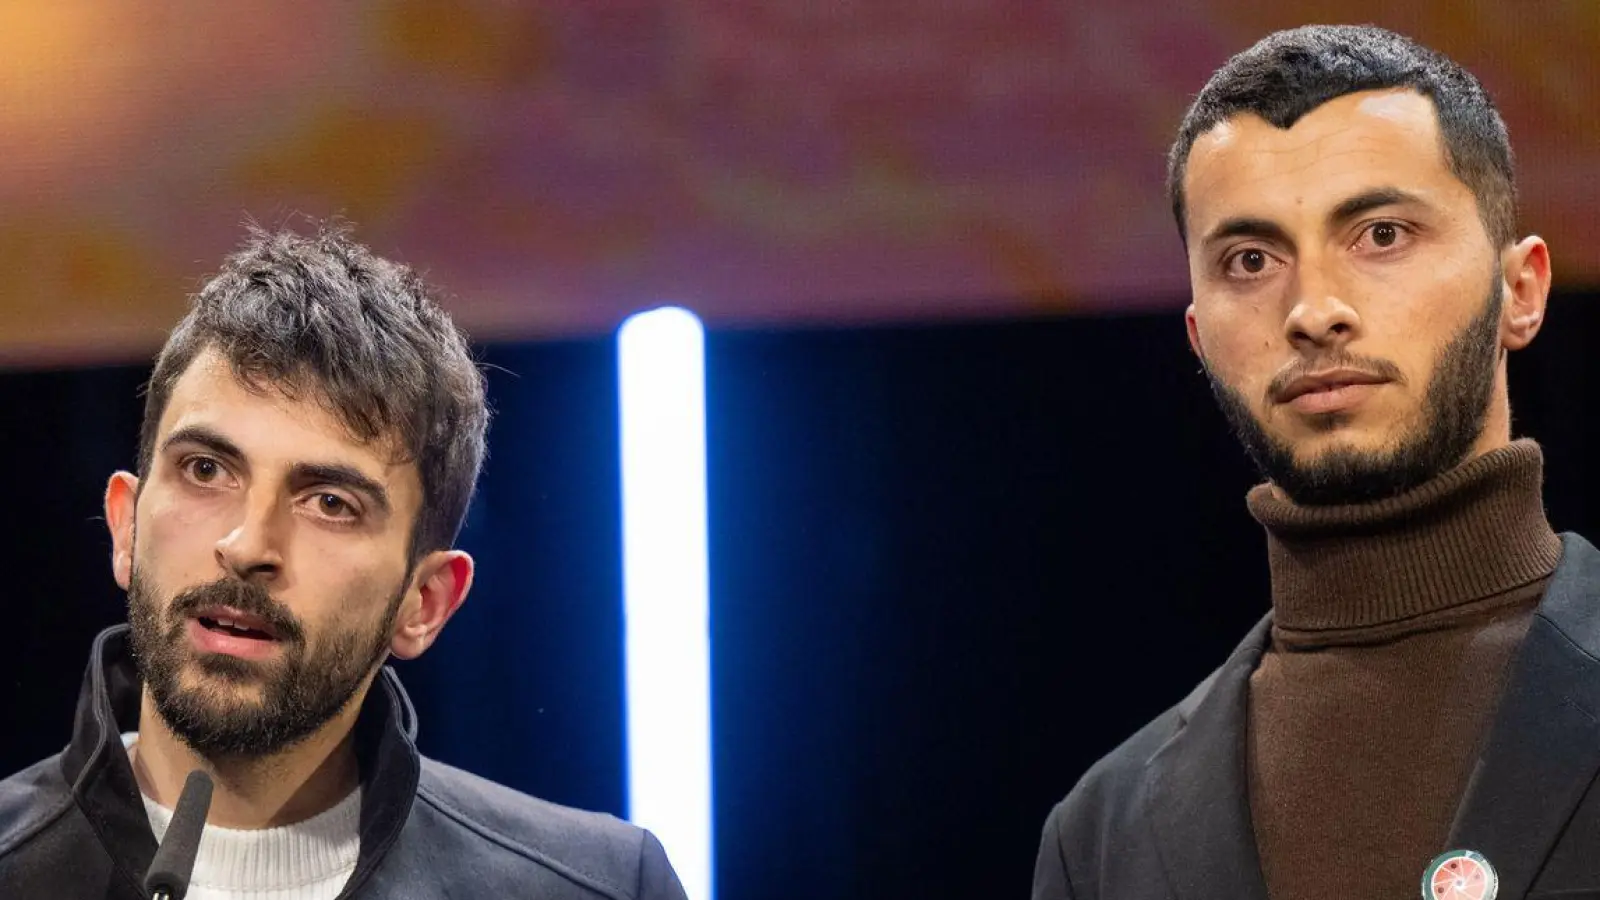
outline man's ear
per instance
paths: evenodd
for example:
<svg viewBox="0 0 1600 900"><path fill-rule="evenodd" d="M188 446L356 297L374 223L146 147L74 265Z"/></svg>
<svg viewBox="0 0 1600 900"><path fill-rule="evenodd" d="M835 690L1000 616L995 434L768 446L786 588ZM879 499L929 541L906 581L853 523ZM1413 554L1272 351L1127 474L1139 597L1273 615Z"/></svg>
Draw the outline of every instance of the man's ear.
<svg viewBox="0 0 1600 900"><path fill-rule="evenodd" d="M140 479L128 472L118 470L109 480L104 501L105 517L112 542L112 566L114 579L123 590L127 590L130 584L133 561L136 504Z"/></svg>
<svg viewBox="0 0 1600 900"><path fill-rule="evenodd" d="M463 550L429 552L418 564L396 623L391 647L393 655L402 659L414 659L428 649L451 616L459 609L468 594L473 580L474 564L472 557Z"/></svg>
<svg viewBox="0 0 1600 900"><path fill-rule="evenodd" d="M1552 277L1550 254L1546 243L1538 236L1530 236L1504 250L1502 257L1505 298L1502 312L1501 339L1506 349L1513 351L1522 349L1532 342L1543 324Z"/></svg>
<svg viewBox="0 0 1600 900"><path fill-rule="evenodd" d="M1198 330L1195 305L1191 302L1185 312L1185 324L1190 348L1197 358L1204 359L1203 349Z"/></svg>

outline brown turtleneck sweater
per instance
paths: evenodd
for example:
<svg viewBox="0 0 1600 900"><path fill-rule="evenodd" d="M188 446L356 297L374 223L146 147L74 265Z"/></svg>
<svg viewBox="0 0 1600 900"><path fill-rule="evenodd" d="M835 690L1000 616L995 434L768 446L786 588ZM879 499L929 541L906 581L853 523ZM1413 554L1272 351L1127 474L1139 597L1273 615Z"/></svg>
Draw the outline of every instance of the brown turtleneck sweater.
<svg viewBox="0 0 1600 900"><path fill-rule="evenodd" d="M1384 900L1415 897L1424 869L1445 847L1455 811L1500 695L1509 664L1562 551L1541 505L1542 456L1536 443L1524 440L1485 454L1401 496L1370 504L1323 508L1297 507L1264 485L1249 493L1248 507L1268 533L1274 616L1271 645L1250 680L1247 784L1254 829L1269 895L1277 900Z"/></svg>

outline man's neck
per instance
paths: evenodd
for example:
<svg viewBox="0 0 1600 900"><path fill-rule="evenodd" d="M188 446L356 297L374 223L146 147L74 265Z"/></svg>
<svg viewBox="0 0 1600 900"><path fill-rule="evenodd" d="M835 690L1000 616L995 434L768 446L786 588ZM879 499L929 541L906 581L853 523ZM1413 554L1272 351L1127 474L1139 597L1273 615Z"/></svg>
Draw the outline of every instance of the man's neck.
<svg viewBox="0 0 1600 900"><path fill-rule="evenodd" d="M142 694L139 736L130 753L133 770L142 793L162 806L174 808L189 772L201 768L213 777L214 791L207 823L240 830L274 827L302 821L333 807L357 786L359 775L354 749L353 726L361 704L355 701L311 736L280 753L264 757L213 760L200 756L172 732L156 709L148 689Z"/></svg>

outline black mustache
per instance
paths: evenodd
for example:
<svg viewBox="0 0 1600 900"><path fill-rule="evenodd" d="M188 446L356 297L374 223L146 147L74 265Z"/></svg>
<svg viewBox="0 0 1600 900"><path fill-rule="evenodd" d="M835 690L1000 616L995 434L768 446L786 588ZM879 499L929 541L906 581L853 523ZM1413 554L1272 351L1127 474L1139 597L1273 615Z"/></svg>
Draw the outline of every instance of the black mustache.
<svg viewBox="0 0 1600 900"><path fill-rule="evenodd" d="M257 585L232 579L225 579L185 590L175 597L169 611L177 617L190 617L208 607L225 606L260 619L269 625L280 640L296 643L304 642L304 630L298 619L280 604L275 601L265 589Z"/></svg>

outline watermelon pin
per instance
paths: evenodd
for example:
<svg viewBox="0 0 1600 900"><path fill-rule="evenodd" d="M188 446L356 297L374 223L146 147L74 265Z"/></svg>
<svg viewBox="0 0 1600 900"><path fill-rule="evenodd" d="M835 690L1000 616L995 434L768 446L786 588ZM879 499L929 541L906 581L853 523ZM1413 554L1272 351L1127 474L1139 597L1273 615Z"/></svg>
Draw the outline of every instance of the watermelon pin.
<svg viewBox="0 0 1600 900"><path fill-rule="evenodd" d="M1498 876L1489 861L1482 854L1465 850L1451 850L1435 858L1425 871L1421 885L1422 900L1495 900L1498 888Z"/></svg>

